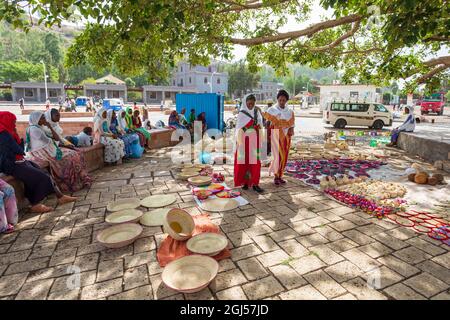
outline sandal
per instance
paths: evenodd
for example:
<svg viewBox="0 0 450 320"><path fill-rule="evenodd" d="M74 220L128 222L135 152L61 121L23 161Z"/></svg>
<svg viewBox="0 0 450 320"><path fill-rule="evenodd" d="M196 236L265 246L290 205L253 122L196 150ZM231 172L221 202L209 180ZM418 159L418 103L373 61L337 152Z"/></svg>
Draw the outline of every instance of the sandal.
<svg viewBox="0 0 450 320"><path fill-rule="evenodd" d="M5 231L3 232L6 234L14 232L14 226L11 224L7 224L7 227Z"/></svg>

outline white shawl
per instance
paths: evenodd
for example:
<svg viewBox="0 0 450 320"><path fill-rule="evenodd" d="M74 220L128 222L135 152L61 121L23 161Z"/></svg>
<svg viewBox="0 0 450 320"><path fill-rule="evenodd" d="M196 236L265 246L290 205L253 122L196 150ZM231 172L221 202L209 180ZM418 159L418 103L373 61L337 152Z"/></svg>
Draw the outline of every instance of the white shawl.
<svg viewBox="0 0 450 320"><path fill-rule="evenodd" d="M247 106L247 98L252 94L249 94L244 97L241 108L240 109L237 117L236 130L236 134L238 133L240 129L244 128L250 120L254 120L253 118L256 106L256 103L253 109L251 111ZM257 112L257 123L262 126L263 124L263 118L261 112ZM251 115L253 117L250 117L246 114L244 112L245 112Z"/></svg>
<svg viewBox="0 0 450 320"><path fill-rule="evenodd" d="M42 149L46 147L50 144L52 140L47 136L43 129L43 127L38 124L41 118L45 114L41 111L33 111L29 117L29 122L30 126L26 129L29 136L29 143L28 148L33 152Z"/></svg>
<svg viewBox="0 0 450 320"><path fill-rule="evenodd" d="M282 120L290 120L293 115L293 112L287 103L284 108L281 108L276 102L276 104L269 108L267 112L272 115ZM287 134L289 128L285 128L284 130L283 128L284 133ZM291 126L294 127L295 125Z"/></svg>
<svg viewBox="0 0 450 320"><path fill-rule="evenodd" d="M105 108L101 108L97 113L95 117L94 118L94 134L98 132L101 136L104 133L103 128L103 123L108 121L104 117L103 119L102 114L107 111Z"/></svg>

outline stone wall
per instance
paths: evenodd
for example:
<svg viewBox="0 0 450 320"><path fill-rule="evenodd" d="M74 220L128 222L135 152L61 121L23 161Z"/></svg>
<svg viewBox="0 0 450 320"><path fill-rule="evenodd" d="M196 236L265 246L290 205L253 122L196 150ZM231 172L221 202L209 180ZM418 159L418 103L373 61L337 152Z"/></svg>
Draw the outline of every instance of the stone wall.
<svg viewBox="0 0 450 320"><path fill-rule="evenodd" d="M428 162L433 163L436 161L445 161L450 159L448 157L450 152L450 143L443 141L434 140L430 138L422 137L414 134L402 132L399 136L398 142L397 143L399 147L409 153L419 156Z"/></svg>

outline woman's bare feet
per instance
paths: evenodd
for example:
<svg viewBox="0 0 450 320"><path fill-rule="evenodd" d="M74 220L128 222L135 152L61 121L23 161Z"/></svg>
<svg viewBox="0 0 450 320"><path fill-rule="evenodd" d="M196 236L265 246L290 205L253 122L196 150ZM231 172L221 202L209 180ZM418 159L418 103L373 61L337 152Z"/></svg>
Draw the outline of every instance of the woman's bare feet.
<svg viewBox="0 0 450 320"><path fill-rule="evenodd" d="M53 208L46 206L42 204L39 204L32 206L31 209L30 209L32 213L46 213L54 210L53 209Z"/></svg>
<svg viewBox="0 0 450 320"><path fill-rule="evenodd" d="M66 196L68 195L64 195L58 199L58 205L61 205L72 202L74 202L78 199L76 197Z"/></svg>

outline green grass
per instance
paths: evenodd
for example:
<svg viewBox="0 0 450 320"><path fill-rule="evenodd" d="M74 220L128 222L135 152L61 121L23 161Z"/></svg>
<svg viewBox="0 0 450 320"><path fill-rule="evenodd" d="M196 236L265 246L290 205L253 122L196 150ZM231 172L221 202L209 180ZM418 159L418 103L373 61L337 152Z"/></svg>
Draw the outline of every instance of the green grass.
<svg viewBox="0 0 450 320"><path fill-rule="evenodd" d="M291 264L289 263L293 261L296 260L295 258L291 257L290 257L286 259L281 262L282 265L287 265L287 266Z"/></svg>
<svg viewBox="0 0 450 320"><path fill-rule="evenodd" d="M319 254L313 251L312 252L311 250L310 255L315 255L313 256L319 257Z"/></svg>

